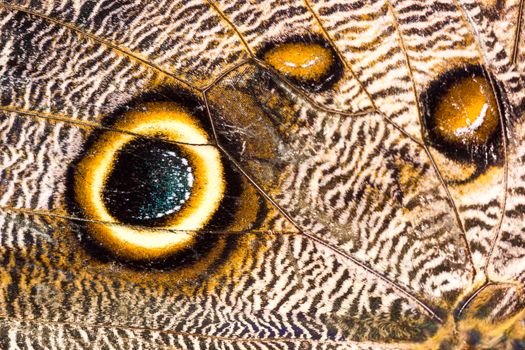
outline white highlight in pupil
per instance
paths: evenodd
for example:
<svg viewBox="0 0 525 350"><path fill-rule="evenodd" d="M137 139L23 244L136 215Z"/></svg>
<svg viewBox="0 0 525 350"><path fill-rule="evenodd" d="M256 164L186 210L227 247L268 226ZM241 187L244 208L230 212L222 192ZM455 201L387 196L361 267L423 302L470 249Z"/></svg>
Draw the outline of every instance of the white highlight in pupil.
<svg viewBox="0 0 525 350"><path fill-rule="evenodd" d="M482 108L478 116L475 121L471 124L465 127L461 127L456 129L454 133L458 137L475 132L477 130L482 126L486 116L489 106L486 102ZM467 124L471 121L467 119Z"/></svg>

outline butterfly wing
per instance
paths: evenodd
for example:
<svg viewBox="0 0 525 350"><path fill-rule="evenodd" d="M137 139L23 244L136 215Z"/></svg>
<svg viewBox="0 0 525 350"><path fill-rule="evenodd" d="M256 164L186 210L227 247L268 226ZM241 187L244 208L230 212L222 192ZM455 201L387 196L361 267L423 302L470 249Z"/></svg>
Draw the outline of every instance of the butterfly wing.
<svg viewBox="0 0 525 350"><path fill-rule="evenodd" d="M398 349L458 343L453 331L454 317L465 299L485 283L487 275L495 282L521 283L520 218L521 124L523 84L506 46L499 41L476 4L416 1L350 2L327 1L191 2L88 1L75 3L43 2L0 3L2 92L1 231L2 246L1 331L4 347L89 348L255 348ZM191 112L211 117L210 142L218 146L236 181L229 199L237 204L226 212L235 224L225 229L198 232L213 241L213 246L187 251L187 257L167 266L149 268L133 267L86 243L85 222L111 226L71 210L71 173L82 156L104 152L89 148L94 134L124 134L106 119L150 91L185 101L192 95ZM421 96L445 71L467 64L486 66L506 96L500 111L506 122L505 161L471 182L454 181L462 166L425 142ZM295 35L306 38L312 35L333 47L343 70L334 86L315 92L286 78L257 55L268 42L282 42ZM498 318L505 320L521 311L520 292L501 287ZM477 310L486 304L469 303L464 314ZM464 334L480 326L467 324Z"/></svg>

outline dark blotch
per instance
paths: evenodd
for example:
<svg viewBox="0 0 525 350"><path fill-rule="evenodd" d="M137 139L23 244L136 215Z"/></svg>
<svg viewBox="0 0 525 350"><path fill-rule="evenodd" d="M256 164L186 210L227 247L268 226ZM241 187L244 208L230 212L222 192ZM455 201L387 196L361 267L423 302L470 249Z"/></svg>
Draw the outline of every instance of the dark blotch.
<svg viewBox="0 0 525 350"><path fill-rule="evenodd" d="M139 139L129 143L118 152L112 170L107 179L103 194L105 204L109 212L121 222L130 224L155 225L162 224L164 220L181 209L190 196L193 183L193 173L190 162L180 151L176 145L160 141Z"/></svg>

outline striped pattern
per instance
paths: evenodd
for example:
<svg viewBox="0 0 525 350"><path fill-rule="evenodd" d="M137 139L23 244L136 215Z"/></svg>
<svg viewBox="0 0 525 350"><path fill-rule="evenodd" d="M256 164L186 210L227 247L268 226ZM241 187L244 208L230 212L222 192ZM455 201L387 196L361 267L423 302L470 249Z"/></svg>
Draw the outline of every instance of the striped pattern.
<svg viewBox="0 0 525 350"><path fill-rule="evenodd" d="M515 349L522 345L525 271L525 152L523 119L525 100L523 51L513 63L514 41L503 34L515 25L521 3L508 2L495 21L496 7L474 1L372 0L146 1L1 1L0 8L0 348L18 349L174 349L460 349L481 333L472 348ZM217 134L217 146L267 209L259 223L248 230L199 232L216 238L216 244L189 266L172 266L163 270L139 270L86 249L82 219L68 208L68 172L94 132L107 129L104 118L142 94L165 87L196 96L195 114L209 112ZM423 142L420 95L443 73L462 64L482 64L503 89L502 116L505 121L505 162L467 185L449 181L458 165ZM309 34L325 38L339 54L345 74L332 89L315 94L296 87L255 57L266 43Z"/></svg>
<svg viewBox="0 0 525 350"><path fill-rule="evenodd" d="M227 1L219 1L216 5L220 10L231 22L238 32L244 39L247 45L247 49L255 53L267 42L285 40L287 36L315 34L325 36L322 25L304 2L298 2L261 0L253 2ZM334 88L322 93L312 94L308 96L316 103L327 108L349 113L358 113L371 109L373 104L369 97L354 75L346 70L344 76Z"/></svg>

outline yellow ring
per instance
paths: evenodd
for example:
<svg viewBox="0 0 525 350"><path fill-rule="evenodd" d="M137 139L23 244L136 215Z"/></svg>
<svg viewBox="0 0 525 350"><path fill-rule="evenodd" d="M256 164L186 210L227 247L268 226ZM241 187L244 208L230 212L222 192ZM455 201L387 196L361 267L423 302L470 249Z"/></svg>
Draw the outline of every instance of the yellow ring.
<svg viewBox="0 0 525 350"><path fill-rule="evenodd" d="M105 247L119 256L131 260L147 260L163 258L190 246L195 243L196 231L202 229L209 221L218 208L225 190L224 172L218 149L211 145L207 134L193 117L181 107L172 103L150 103L144 105L144 111L132 111L123 115L121 120L113 126L118 130L150 137L160 137L168 141L185 143L177 145L188 158L193 169L195 177L190 197L179 212L172 215L163 228L150 229L121 224L109 212L104 204L103 193L107 179L110 174L118 152L127 144L139 136L121 132L108 131L100 136L86 157L80 161L75 171L74 190L76 199L88 219L111 224L88 223L89 230L94 238Z"/></svg>

